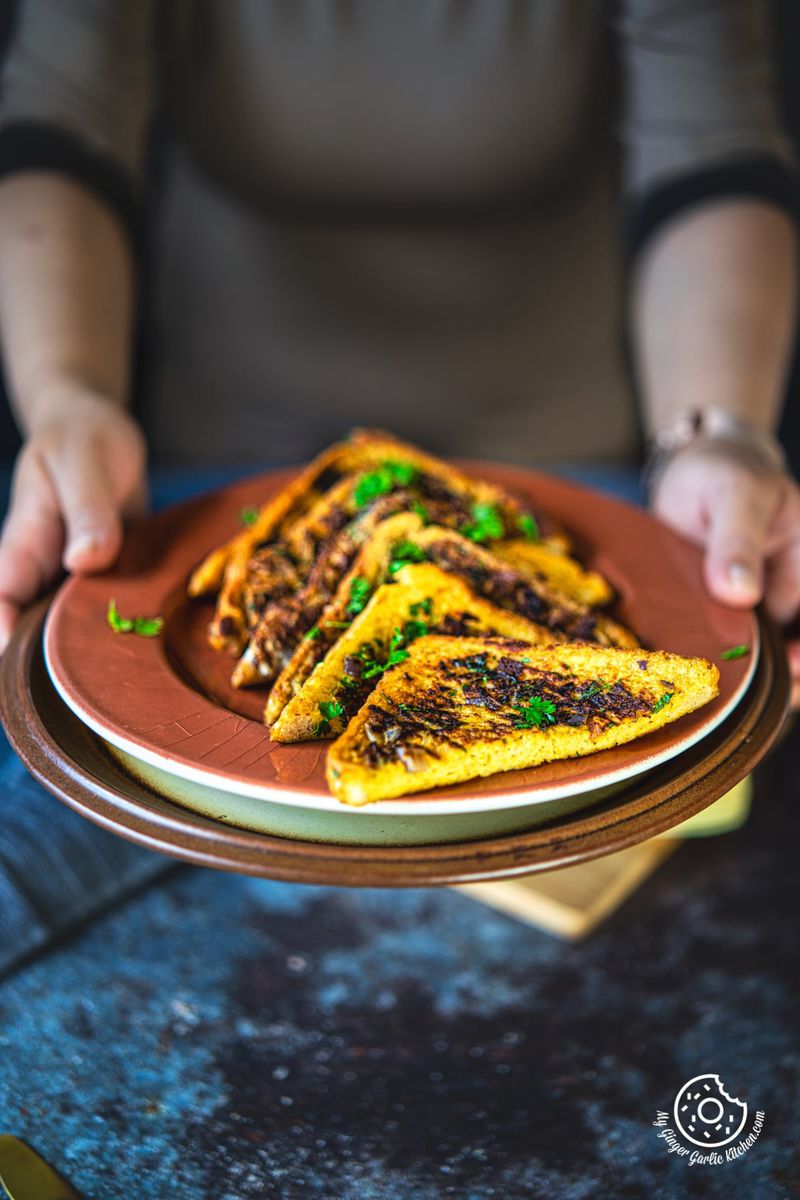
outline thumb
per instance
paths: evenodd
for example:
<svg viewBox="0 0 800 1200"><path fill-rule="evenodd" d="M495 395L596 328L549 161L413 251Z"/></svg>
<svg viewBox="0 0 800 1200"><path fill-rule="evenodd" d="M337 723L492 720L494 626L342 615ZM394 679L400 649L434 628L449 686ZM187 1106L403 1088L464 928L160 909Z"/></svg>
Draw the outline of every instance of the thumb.
<svg viewBox="0 0 800 1200"><path fill-rule="evenodd" d="M751 607L762 599L764 584L764 568L768 532L775 514L777 497L771 481L738 474L735 484L718 492L710 516L704 568L708 587L717 599L734 607Z"/></svg>
<svg viewBox="0 0 800 1200"><path fill-rule="evenodd" d="M81 438L64 442L46 458L46 462L59 502L65 527L65 546L62 563L67 571L81 573L100 570L110 565L118 554L122 540L122 528L119 507L104 454L96 441Z"/></svg>

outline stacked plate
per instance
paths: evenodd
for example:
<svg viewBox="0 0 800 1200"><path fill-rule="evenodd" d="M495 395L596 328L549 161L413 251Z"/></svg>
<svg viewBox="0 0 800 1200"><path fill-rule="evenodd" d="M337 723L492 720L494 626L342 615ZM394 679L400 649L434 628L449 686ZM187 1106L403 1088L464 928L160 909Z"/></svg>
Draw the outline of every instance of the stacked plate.
<svg viewBox="0 0 800 1200"><path fill-rule="evenodd" d="M703 584L700 552L630 505L558 480L508 467L469 462L468 470L522 492L568 527L583 561L609 578L619 595L615 611L650 646L711 659L721 665L720 695L711 705L634 743L590 756L355 809L344 807L328 793L324 778L325 742L282 745L272 742L261 720L264 693L234 690L229 681L231 662L208 648L205 633L212 607L185 597L186 577L207 551L230 535L242 507L259 504L289 478L285 471L246 481L144 520L132 530L119 563L108 575L67 581L50 605L28 613L2 663L2 709L11 741L36 776L67 803L120 834L184 858L271 877L354 884L440 883L524 873L611 852L668 828L712 803L748 772L774 741L788 706L788 675L780 639L762 618L713 603ZM164 617L162 636L147 639L113 632L105 616L112 597L121 613ZM749 648L744 656L727 662L723 651L735 645Z"/></svg>

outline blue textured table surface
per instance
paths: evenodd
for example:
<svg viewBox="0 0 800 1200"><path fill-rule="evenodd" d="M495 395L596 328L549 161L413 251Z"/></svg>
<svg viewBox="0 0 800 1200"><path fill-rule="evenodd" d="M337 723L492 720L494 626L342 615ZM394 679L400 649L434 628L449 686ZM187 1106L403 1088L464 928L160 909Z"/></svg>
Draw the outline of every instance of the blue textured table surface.
<svg viewBox="0 0 800 1200"><path fill-rule="evenodd" d="M94 1200L151 1199L412 1200L553 1197L563 1200L656 1197L787 1199L800 1196L800 1021L798 1017L800 874L797 869L799 743L791 735L757 774L753 817L736 833L686 844L598 933L581 946L566 945L445 889L396 892L298 887L180 867L38 957L0 984L0 1129L28 1138ZM710 1070L767 1117L760 1140L743 1158L720 1167L693 1167L667 1152L651 1123L685 1080ZM176 494L173 475L159 494Z"/></svg>

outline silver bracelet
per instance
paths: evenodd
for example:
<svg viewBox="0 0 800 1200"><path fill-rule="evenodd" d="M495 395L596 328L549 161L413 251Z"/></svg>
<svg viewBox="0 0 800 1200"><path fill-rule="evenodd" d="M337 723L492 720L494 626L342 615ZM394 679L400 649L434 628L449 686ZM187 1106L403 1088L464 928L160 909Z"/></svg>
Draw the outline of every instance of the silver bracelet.
<svg viewBox="0 0 800 1200"><path fill-rule="evenodd" d="M677 452L691 445L727 446L734 450L743 451L759 466L767 470L783 472L787 466L786 456L777 438L770 433L754 426L739 416L722 409L714 408L703 411L688 412L679 417L674 424L655 435L648 444L643 473L643 484L647 493L651 494L667 466Z"/></svg>

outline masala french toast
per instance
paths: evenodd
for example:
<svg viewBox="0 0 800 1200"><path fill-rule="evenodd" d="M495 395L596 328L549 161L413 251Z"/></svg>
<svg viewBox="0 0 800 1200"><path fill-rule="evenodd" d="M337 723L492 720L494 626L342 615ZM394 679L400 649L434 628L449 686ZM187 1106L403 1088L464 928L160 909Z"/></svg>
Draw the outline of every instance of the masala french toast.
<svg viewBox="0 0 800 1200"><path fill-rule="evenodd" d="M258 512L253 523L222 546L211 552L189 578L189 595L218 594L216 610L208 632L211 645L240 655L252 626L252 596L246 595L250 563L275 548L292 562L301 579L311 571L318 551L333 533L380 496L400 488L408 491L405 505L422 513L425 519L458 529L479 542L521 537L539 541L556 551L568 551L569 543L564 531L547 515L534 510L501 487L470 476L442 461L379 430L355 430L347 440L327 449ZM249 599L251 617L244 610Z"/></svg>
<svg viewBox="0 0 800 1200"><path fill-rule="evenodd" d="M587 569L568 553L554 551L550 546L526 539L513 539L493 543L491 549L494 555L521 573L545 580L554 588L569 597L592 608L602 607L610 603L614 597L614 590L609 582L599 572Z"/></svg>
<svg viewBox="0 0 800 1200"><path fill-rule="evenodd" d="M404 660L413 641L432 633L464 638L478 634L514 638L541 645L563 640L560 635L476 597L462 580L431 564L412 564L398 570L393 582L380 585L360 612L344 630L295 695L289 701L270 730L272 738L283 743L337 735L362 705L383 671Z"/></svg>
<svg viewBox="0 0 800 1200"><path fill-rule="evenodd" d="M383 672L364 705L328 750L327 779L331 792L347 805L362 805L492 774L595 753L642 737L710 702L718 693L719 670L707 660L657 651L609 649L585 644L566 644L545 648L515 640L423 636L412 643L404 661Z"/></svg>
<svg viewBox="0 0 800 1200"><path fill-rule="evenodd" d="M445 527L424 524L414 512L392 517L377 527L382 533L368 552L369 571L360 571L356 563L347 576L347 586L338 592L315 629L315 640L302 639L281 671L267 701L265 720L273 726L284 709L354 616L348 596L353 579L359 580L360 594L368 596L378 582L391 580L404 563L428 560L465 582L475 595L479 595L510 613L517 613L537 625L549 626L554 641L569 637L628 647L639 644L633 634L607 615L593 613L590 606L573 595L605 596L608 586L599 574L584 571L575 560L548 550L551 560L564 559L565 566L539 570L525 564L518 569L503 560L496 552L506 543L495 543L489 551ZM559 592L553 585L554 578L571 588L572 594Z"/></svg>
<svg viewBox="0 0 800 1200"><path fill-rule="evenodd" d="M430 526L421 530L413 540L425 559L465 579L474 592L501 607L516 612L532 621L564 634L568 639L596 642L601 645L632 648L639 644L633 633L614 619L559 591L546 578L531 572L524 573L497 558L492 551L476 544L452 530Z"/></svg>
<svg viewBox="0 0 800 1200"><path fill-rule="evenodd" d="M275 723L286 705L301 688L318 663L322 661L341 633L364 608L376 586L384 580L393 547L406 541L423 528L423 522L415 512L399 512L376 524L369 539L361 546L350 568L342 578L333 597L324 608L317 622L298 643L288 661L274 681L266 703L265 720L269 726Z"/></svg>

